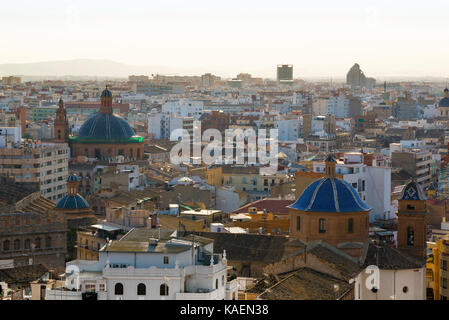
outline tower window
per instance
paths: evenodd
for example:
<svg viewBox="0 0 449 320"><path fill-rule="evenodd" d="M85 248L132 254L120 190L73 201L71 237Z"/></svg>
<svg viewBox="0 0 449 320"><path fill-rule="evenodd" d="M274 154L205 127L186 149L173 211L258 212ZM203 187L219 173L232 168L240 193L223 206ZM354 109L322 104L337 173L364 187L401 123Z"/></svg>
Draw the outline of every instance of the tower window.
<svg viewBox="0 0 449 320"><path fill-rule="evenodd" d="M353 228L354 230L354 220L353 218L349 218L348 221L348 233L352 233L354 232Z"/></svg>
<svg viewBox="0 0 449 320"><path fill-rule="evenodd" d="M325 233L326 231L326 220L324 219L319 219L319 233Z"/></svg>
<svg viewBox="0 0 449 320"><path fill-rule="evenodd" d="M300 223L301 221L300 216L297 216L296 227L297 231L300 231L301 223Z"/></svg>
<svg viewBox="0 0 449 320"><path fill-rule="evenodd" d="M414 231L412 227L408 227L407 230L407 245L410 246L414 246Z"/></svg>

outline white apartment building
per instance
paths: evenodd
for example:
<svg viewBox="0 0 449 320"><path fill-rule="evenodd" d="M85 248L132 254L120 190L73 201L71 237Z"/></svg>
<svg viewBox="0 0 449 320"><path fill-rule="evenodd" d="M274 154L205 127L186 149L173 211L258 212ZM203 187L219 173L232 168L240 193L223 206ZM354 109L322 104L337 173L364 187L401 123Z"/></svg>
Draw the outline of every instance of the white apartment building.
<svg viewBox="0 0 449 320"><path fill-rule="evenodd" d="M299 117L292 119L288 119L276 120L275 123L275 129L278 129L278 137L279 141L296 141L300 136L300 122Z"/></svg>
<svg viewBox="0 0 449 320"><path fill-rule="evenodd" d="M153 109L151 113L148 116L148 133L154 136L154 139L170 139L172 132L177 129L185 129L189 132L190 136L193 136L193 125L195 118L193 117L181 116L177 114L167 113L158 113L156 109ZM181 136L177 136L170 140L176 141Z"/></svg>
<svg viewBox="0 0 449 320"><path fill-rule="evenodd" d="M346 98L344 94L340 93L339 95L330 97L327 101L326 106L326 114L331 114L335 115L336 118L342 118L349 117L350 115L350 110L349 108L350 100Z"/></svg>
<svg viewBox="0 0 449 320"><path fill-rule="evenodd" d="M192 117L196 120L199 120L203 112L203 101L186 100L182 100L174 101L168 101L162 105L162 113L167 114L176 114L180 117Z"/></svg>
<svg viewBox="0 0 449 320"><path fill-rule="evenodd" d="M198 236L177 237L175 230L159 230L141 228L132 230L119 240L110 242L100 249L98 261L91 261L77 260L67 263L65 288L72 291L57 290L46 290L46 300L80 300L89 295L99 300L225 300L237 299L238 285L236 280L228 281L226 253L220 254L213 254L213 240Z"/></svg>

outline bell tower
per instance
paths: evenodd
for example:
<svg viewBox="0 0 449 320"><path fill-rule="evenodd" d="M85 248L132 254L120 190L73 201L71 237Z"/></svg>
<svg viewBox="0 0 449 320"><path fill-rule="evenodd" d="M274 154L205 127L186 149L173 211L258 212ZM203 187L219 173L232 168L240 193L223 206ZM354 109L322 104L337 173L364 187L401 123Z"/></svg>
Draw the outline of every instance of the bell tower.
<svg viewBox="0 0 449 320"><path fill-rule="evenodd" d="M66 112L62 98L59 101L58 108L56 112L56 117L54 123L54 142L61 143L68 142L69 130L68 122L67 119Z"/></svg>
<svg viewBox="0 0 449 320"><path fill-rule="evenodd" d="M427 225L427 216L426 198L419 184L414 179L413 178L405 186L398 201L398 225L397 242L398 249L413 256L420 259L426 259Z"/></svg>

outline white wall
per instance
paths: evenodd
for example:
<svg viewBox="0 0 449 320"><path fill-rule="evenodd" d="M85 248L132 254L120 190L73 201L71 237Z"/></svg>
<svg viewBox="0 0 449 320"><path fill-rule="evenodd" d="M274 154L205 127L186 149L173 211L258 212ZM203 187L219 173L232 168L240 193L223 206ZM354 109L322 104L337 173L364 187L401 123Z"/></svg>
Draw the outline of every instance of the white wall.
<svg viewBox="0 0 449 320"><path fill-rule="evenodd" d="M375 293L366 287L366 280L370 275L364 271L357 276L355 282L355 300L426 300L426 295L425 268L419 269L393 270L380 270L379 290ZM408 291L404 293L403 288L408 287Z"/></svg>

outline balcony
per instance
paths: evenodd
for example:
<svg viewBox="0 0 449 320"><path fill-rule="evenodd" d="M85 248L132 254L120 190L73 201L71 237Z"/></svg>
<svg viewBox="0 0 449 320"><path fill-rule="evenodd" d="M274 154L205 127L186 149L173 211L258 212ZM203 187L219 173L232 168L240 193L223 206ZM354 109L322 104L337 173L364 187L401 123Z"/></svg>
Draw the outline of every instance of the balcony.
<svg viewBox="0 0 449 320"><path fill-rule="evenodd" d="M220 300L224 298L223 292L221 292L217 289L209 292L199 292L201 289L196 292L189 292L177 293L175 294L176 300Z"/></svg>

